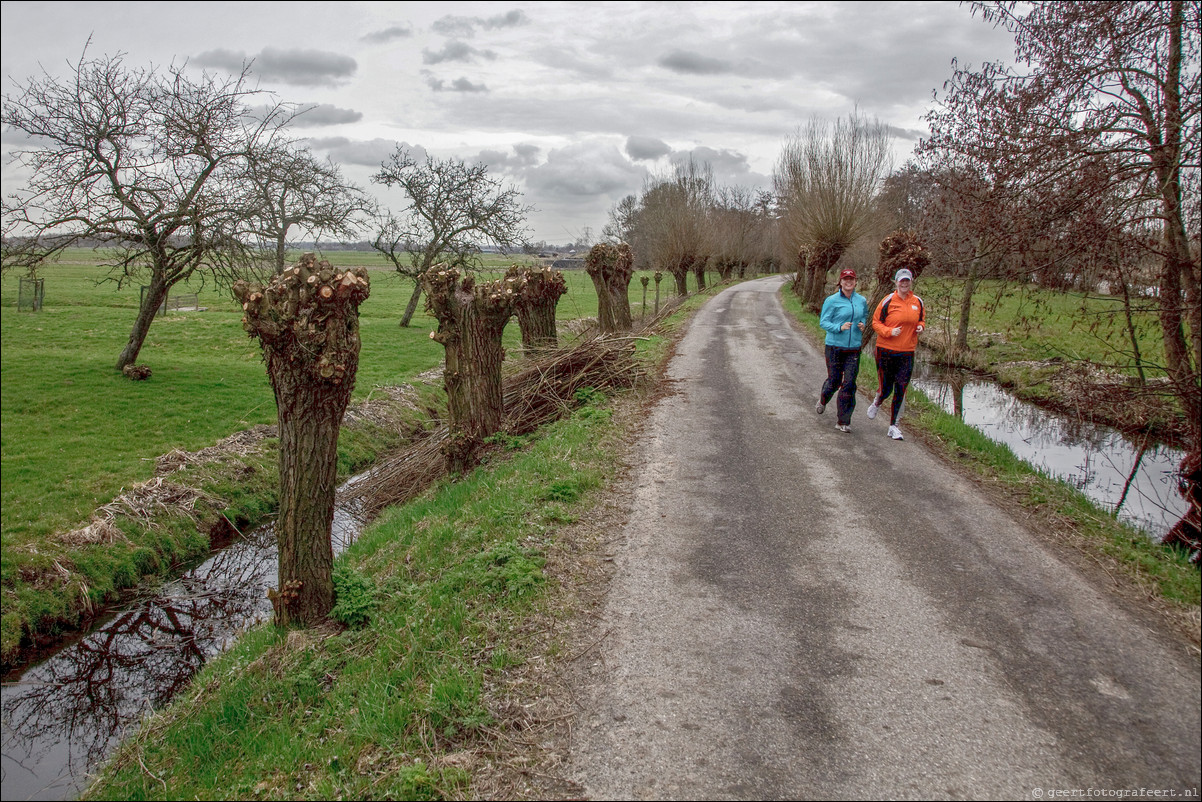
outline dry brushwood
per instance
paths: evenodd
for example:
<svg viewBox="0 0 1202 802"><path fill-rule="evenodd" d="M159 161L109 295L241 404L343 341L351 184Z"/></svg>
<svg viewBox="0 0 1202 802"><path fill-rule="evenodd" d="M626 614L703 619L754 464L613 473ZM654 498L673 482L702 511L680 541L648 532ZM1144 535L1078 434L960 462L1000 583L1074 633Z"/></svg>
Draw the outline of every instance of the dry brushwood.
<svg viewBox="0 0 1202 802"><path fill-rule="evenodd" d="M641 375L641 369L634 357L632 343L628 338L588 340L528 362L517 372L504 380L503 394L505 406L504 431L513 435L525 434L568 413L575 404L574 393L583 388L610 391L632 387ZM441 427L413 445L385 459L365 477L342 492L342 500L356 505L363 515L371 517L387 507L408 502L446 474L447 467L441 455L449 434L447 427Z"/></svg>
<svg viewBox="0 0 1202 802"><path fill-rule="evenodd" d="M132 380L137 381L141 381L149 379L152 374L152 370L148 366L132 364L128 364L122 368L123 375Z"/></svg>

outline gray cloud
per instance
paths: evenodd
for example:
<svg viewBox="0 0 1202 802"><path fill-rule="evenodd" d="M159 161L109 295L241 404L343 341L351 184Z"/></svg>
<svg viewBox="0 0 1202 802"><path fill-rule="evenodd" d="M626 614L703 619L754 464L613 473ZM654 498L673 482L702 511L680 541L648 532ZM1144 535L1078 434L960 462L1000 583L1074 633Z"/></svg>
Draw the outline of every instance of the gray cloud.
<svg viewBox="0 0 1202 802"><path fill-rule="evenodd" d="M449 15L443 17L435 21L432 26L433 30L441 35L471 37L476 33L477 28L486 29L493 29L518 26L529 23L529 19L524 12L517 8L506 13L486 18Z"/></svg>
<svg viewBox="0 0 1202 802"><path fill-rule="evenodd" d="M631 136L626 140L625 153L633 160L654 160L671 153L671 148L664 141L651 137Z"/></svg>
<svg viewBox="0 0 1202 802"><path fill-rule="evenodd" d="M718 74L735 72L735 66L730 62L691 52L676 50L663 56L657 60L657 64L674 72L692 74Z"/></svg>
<svg viewBox="0 0 1202 802"><path fill-rule="evenodd" d="M477 55L491 60L496 58L496 54L488 50L481 51L461 41L450 41L439 51L433 51L427 48L422 51L423 64L434 64L450 61L475 62Z"/></svg>
<svg viewBox="0 0 1202 802"><path fill-rule="evenodd" d="M365 141L359 140L352 140L346 137L308 138L307 143L314 149L325 151L333 160L340 163L378 168L385 159L394 152L398 144L396 141L379 138ZM417 145L409 148L419 160L425 160L426 150Z"/></svg>
<svg viewBox="0 0 1202 802"><path fill-rule="evenodd" d="M526 169L537 165L541 151L541 147L528 143L513 145L510 152L498 150L484 150L479 153L475 160L486 164L491 169L497 172L509 174L518 174Z"/></svg>
<svg viewBox="0 0 1202 802"><path fill-rule="evenodd" d="M525 172L525 183L542 197L554 199L591 198L599 195L618 196L637 191L641 186L646 171L627 160L615 146L609 142L585 141L549 151L546 162Z"/></svg>
<svg viewBox="0 0 1202 802"><path fill-rule="evenodd" d="M318 104L301 113L293 119L292 125L301 128L316 127L357 122L363 118L363 113L349 109L344 109L328 104Z"/></svg>
<svg viewBox="0 0 1202 802"><path fill-rule="evenodd" d="M433 91L476 92L489 92L488 87L483 83L475 84L465 77L458 78L448 84L445 80L437 78L433 76L427 76L427 83Z"/></svg>
<svg viewBox="0 0 1202 802"><path fill-rule="evenodd" d="M357 63L353 58L335 53L313 49L282 49L269 47L264 49L256 56L248 57L244 52L221 49L206 51L195 57L196 62L202 66L215 67L234 73L240 72L244 64L252 61L251 70L264 80L275 81L302 86L335 86L353 76L357 69Z"/></svg>
<svg viewBox="0 0 1202 802"><path fill-rule="evenodd" d="M382 30L372 32L361 37L361 41L373 44L381 44L401 38L411 37L414 31L408 27L395 25Z"/></svg>

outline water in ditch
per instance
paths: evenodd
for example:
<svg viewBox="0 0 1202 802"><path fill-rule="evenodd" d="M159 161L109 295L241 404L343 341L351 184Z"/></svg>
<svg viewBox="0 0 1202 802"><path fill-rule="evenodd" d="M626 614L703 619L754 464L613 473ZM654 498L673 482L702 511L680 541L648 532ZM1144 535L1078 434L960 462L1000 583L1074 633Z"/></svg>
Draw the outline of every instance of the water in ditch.
<svg viewBox="0 0 1202 802"><path fill-rule="evenodd" d="M4 800L61 800L76 797L86 783L87 777L125 736L135 731L145 715L164 706L187 685L207 660L228 648L242 631L270 618L271 608L265 592L277 583L276 537L271 527L263 527L210 556L206 561L123 610L107 617L90 631L4 683L0 691L2 733L0 769ZM337 507L333 529L334 553L342 551L358 534L359 524L350 510Z"/></svg>
<svg viewBox="0 0 1202 802"><path fill-rule="evenodd" d="M1160 539L1186 512L1186 503L1176 488L1175 473L1185 452L1160 444L1129 438L1112 429L1051 412L1022 401L995 384L960 371L945 371L916 366L917 375L910 386L918 389L947 412L955 415L994 441L1008 446L1018 457L1046 473L1066 481L1104 509Z"/></svg>

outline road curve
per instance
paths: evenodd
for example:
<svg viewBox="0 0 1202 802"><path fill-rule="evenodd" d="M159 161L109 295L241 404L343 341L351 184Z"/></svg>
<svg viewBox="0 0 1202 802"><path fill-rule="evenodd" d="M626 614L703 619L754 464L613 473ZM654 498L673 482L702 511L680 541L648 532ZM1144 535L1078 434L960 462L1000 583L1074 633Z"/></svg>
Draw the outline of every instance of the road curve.
<svg viewBox="0 0 1202 802"><path fill-rule="evenodd" d="M778 302L779 277L741 283L717 295L695 316L669 368L675 391L653 407L634 472L632 513L615 549L616 571L599 625L605 635L592 654L569 758L569 773L591 799L1049 798L1057 791L1163 790L1196 800L1202 757L1202 680L1197 657L1149 618L1112 599L914 441L894 442L886 437L887 414L868 422L862 398L849 435L836 430L833 404L821 417L813 409L825 373L821 353L792 330Z"/></svg>

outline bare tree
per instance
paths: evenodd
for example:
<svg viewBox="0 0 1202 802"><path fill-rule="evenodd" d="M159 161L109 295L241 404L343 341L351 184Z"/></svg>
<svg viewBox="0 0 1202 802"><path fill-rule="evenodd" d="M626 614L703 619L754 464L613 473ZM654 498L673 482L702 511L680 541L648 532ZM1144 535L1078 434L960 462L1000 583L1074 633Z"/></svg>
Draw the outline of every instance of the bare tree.
<svg viewBox="0 0 1202 802"><path fill-rule="evenodd" d="M699 289L704 287L704 267L708 259L711 246L709 219L713 204L714 185L712 169L707 163L699 164L690 159L675 166L671 175L650 178L644 189L636 218L634 250L638 253L645 252L652 267L667 269L674 277L678 296L687 294L687 276L691 269L700 281Z"/></svg>
<svg viewBox="0 0 1202 802"><path fill-rule="evenodd" d="M82 242L102 242L110 248L112 277L119 285L141 279L148 282L132 331L115 365L119 370L135 362L157 310L173 286L199 275L232 282L248 252L236 236L241 217L234 180L243 173L250 152L270 141L289 117L278 104L253 117L248 102L262 93L249 86L247 70L234 77L188 76L182 67L133 69L126 66L121 55L89 60L85 52L65 79L45 73L18 85L15 94L5 94L1 122L31 137L31 147L14 153L14 160L32 173L27 185L3 201L4 233L23 236L23 252L4 256L34 264L51 252Z"/></svg>
<svg viewBox="0 0 1202 802"><path fill-rule="evenodd" d="M817 117L785 143L774 173L775 191L780 204L782 233L793 254L800 254L805 249L805 258L799 268L795 289L813 311L818 312L826 290L826 276L848 247L871 229L875 210L874 201L882 181L889 172L891 136L883 123L854 114L833 123Z"/></svg>
<svg viewBox="0 0 1202 802"><path fill-rule="evenodd" d="M530 208L520 204L521 193L515 188L491 179L483 162L470 165L456 158L438 159L427 156L424 162L418 162L406 148L399 146L371 179L375 183L403 189L411 204L400 216L385 211L378 219L372 245L392 263L398 274L415 282L415 289L399 324L408 327L422 291L422 277L436 264L467 270L478 266L482 245L491 244L505 251L522 249L529 234L525 221Z"/></svg>
<svg viewBox="0 0 1202 802"><path fill-rule="evenodd" d="M620 242L634 243L635 239L635 233L640 201L636 195L630 194L614 205L608 212L608 221L602 230L602 234L611 242L615 243Z"/></svg>
<svg viewBox="0 0 1202 802"><path fill-rule="evenodd" d="M519 322L524 353L528 356L555 349L558 344L556 320L556 307L561 296L567 292L567 284L562 272L547 267L542 269L519 265L512 265L507 272L505 282L508 287L512 287L514 295L514 309Z"/></svg>
<svg viewBox="0 0 1202 802"><path fill-rule="evenodd" d="M307 148L293 142L279 141L254 150L247 162L245 185L247 191L245 221L254 236L274 251L274 265L276 274L284 272L289 233L299 227L317 240L324 236L352 239L358 234L358 218L371 209L371 202L362 189L343 179L340 168L331 161L322 162Z"/></svg>
<svg viewBox="0 0 1202 802"><path fill-rule="evenodd" d="M1202 266L1190 247L1190 236L1197 236L1197 202L1185 203L1184 186L1197 186L1202 85L1197 55L1202 3L1173 0L1166 2L1094 3L974 3L974 12L1014 33L1019 64L1013 69L993 62L975 70L957 67L937 107L927 117L933 133L930 145L977 163L1006 164L1025 173L1028 192L1052 182L1073 185L1085 164L1105 167L1103 175L1093 174L1093 192L1124 184L1137 190L1127 195L1126 220L1133 225L1153 218L1162 232L1156 247L1161 263L1158 285L1159 315L1167 369L1189 425L1196 427L1202 414L1202 397L1198 379L1202 356Z"/></svg>

